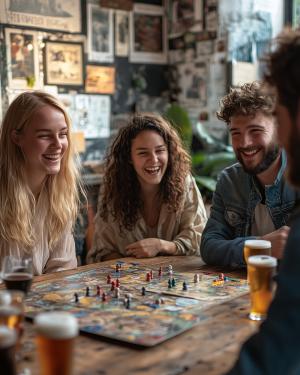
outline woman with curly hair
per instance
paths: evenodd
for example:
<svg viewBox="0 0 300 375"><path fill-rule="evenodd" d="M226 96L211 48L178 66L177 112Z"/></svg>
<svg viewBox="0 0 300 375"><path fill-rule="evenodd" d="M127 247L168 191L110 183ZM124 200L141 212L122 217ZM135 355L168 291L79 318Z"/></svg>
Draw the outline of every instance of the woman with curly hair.
<svg viewBox="0 0 300 375"><path fill-rule="evenodd" d="M206 213L200 193L193 178L190 174L190 157L183 147L180 138L174 129L166 120L159 116L150 114L137 114L129 121L128 125L122 128L114 141L108 154L103 186L99 199L98 211L95 220L95 231L93 245L88 255L88 262L93 262L116 258L123 256L146 257L153 257L159 254L172 255L193 255L198 254L202 231L206 222Z"/></svg>
<svg viewBox="0 0 300 375"><path fill-rule="evenodd" d="M70 134L70 121L61 103L54 97L44 92L23 92L10 105L3 120L0 137L0 267L5 256L10 255L20 258L26 256L32 257L34 274L48 273L60 270L77 267L74 241L71 230L77 215L79 200L78 188L79 184L79 174L74 159Z"/></svg>

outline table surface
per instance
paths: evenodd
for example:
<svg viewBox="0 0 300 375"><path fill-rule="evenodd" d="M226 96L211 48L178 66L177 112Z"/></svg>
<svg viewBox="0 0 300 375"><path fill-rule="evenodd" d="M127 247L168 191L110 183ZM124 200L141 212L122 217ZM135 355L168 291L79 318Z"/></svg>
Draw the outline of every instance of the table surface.
<svg viewBox="0 0 300 375"><path fill-rule="evenodd" d="M156 374L184 374L188 375L195 374L213 375L222 374L232 366L238 354L241 343L258 329L259 324L248 319L247 315L250 304L248 294L233 300L208 308L208 318L195 327L153 348L141 349L132 348L118 344L113 344L89 337L79 336L76 340L74 363L74 375L119 374L141 374L145 375ZM140 264L159 265L165 265L172 264L174 269L179 272L189 272L194 274L201 269L218 272L225 270L205 266L199 257L172 257L159 257L148 259L138 260ZM29 322L25 322L25 330L23 341L22 359L17 366L21 374L39 375L39 364L36 357L33 325ZM48 280L54 280L80 271L102 266L104 262L96 264L84 266L71 270L35 277L33 283ZM245 278L245 271L230 272L230 275ZM122 258L123 261L137 261L133 258ZM115 260L104 263L115 262ZM26 372L25 368L31 370Z"/></svg>

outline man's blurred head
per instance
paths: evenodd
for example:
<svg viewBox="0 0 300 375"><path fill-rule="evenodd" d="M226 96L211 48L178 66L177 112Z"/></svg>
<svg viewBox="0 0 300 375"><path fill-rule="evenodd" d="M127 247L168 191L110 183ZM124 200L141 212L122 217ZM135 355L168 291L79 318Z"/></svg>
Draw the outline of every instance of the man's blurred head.
<svg viewBox="0 0 300 375"><path fill-rule="evenodd" d="M300 91L300 30L285 29L278 37L275 41L276 47L274 51L269 54L268 61L268 70L266 74L265 79L270 86L275 88L277 96L276 112L278 120L278 138L281 145L286 149L288 157L288 178L293 185L300 187L300 113L299 109Z"/></svg>

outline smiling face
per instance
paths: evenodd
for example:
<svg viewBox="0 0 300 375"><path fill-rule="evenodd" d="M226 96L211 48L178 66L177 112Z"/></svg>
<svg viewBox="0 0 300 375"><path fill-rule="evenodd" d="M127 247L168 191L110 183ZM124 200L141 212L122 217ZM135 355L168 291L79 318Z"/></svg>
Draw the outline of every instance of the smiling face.
<svg viewBox="0 0 300 375"><path fill-rule="evenodd" d="M14 133L13 137L14 141L20 148L24 157L25 169L30 185L35 185L42 183L46 176L59 173L63 156L68 147L68 127L65 120L64 114L59 110L49 105L45 105L34 114L29 124L25 126L23 130L18 133Z"/></svg>
<svg viewBox="0 0 300 375"><path fill-rule="evenodd" d="M276 138L276 126L274 120L271 116L266 116L261 113L257 113L254 117L241 115L233 116L231 119L229 128L232 140L232 145L238 160L242 165L245 171L250 174L255 175L259 174L267 170L277 158L279 154L279 147Z"/></svg>
<svg viewBox="0 0 300 375"><path fill-rule="evenodd" d="M168 165L168 149L162 137L155 131L149 130L141 131L132 141L131 146L131 160L141 186L142 190L146 191L150 188L160 184Z"/></svg>

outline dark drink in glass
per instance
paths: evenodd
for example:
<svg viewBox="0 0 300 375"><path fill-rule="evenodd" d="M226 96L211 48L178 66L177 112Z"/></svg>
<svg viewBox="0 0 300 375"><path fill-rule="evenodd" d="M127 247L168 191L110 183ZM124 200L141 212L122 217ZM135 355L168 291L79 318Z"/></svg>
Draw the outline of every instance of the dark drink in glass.
<svg viewBox="0 0 300 375"><path fill-rule="evenodd" d="M3 276L3 280L7 289L12 290L20 290L27 294L30 289L32 282L32 274L23 272L11 272L13 273L8 273Z"/></svg>

